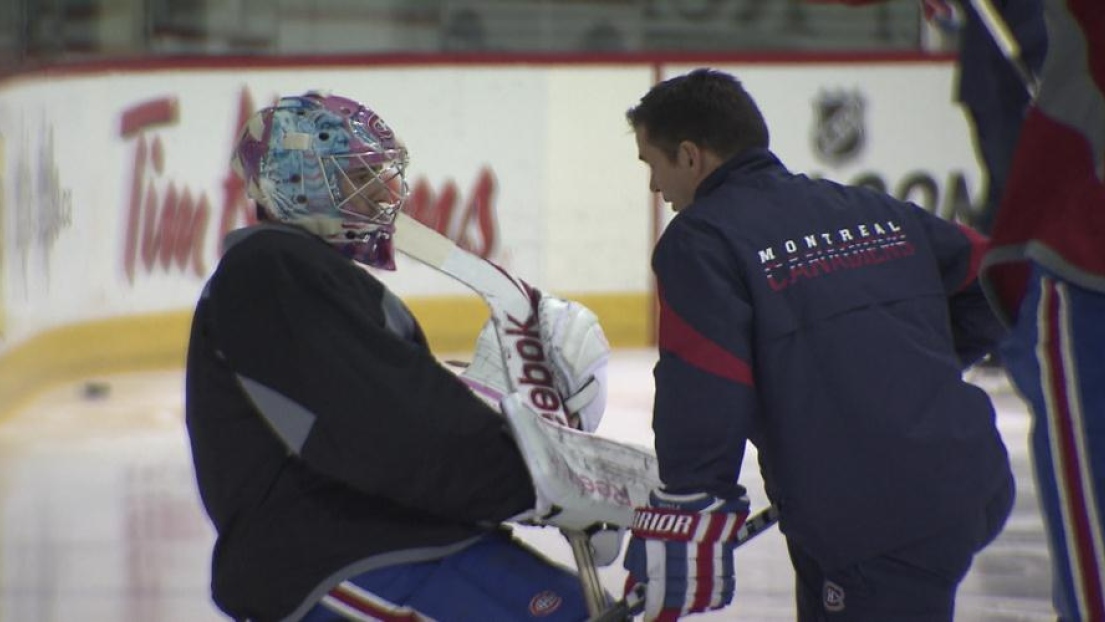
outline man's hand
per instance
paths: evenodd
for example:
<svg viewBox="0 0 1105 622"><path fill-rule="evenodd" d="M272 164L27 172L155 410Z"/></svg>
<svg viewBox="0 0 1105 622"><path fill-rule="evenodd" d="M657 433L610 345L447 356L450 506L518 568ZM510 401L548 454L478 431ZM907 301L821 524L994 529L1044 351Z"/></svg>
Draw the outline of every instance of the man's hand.
<svg viewBox="0 0 1105 622"><path fill-rule="evenodd" d="M749 503L746 497L724 500L705 493L678 495L656 490L650 496L649 506L637 508L634 517L632 534L623 565L629 572L626 583L626 594L630 593L639 584L645 584L645 622L671 622L686 614L721 608L731 603L735 592L733 556L738 531L748 516Z"/></svg>

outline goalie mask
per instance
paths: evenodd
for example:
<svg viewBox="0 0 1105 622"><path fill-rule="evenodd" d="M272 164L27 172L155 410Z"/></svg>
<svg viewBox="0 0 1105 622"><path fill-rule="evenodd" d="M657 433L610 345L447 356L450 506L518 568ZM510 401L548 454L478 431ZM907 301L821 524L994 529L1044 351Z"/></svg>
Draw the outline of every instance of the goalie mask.
<svg viewBox="0 0 1105 622"><path fill-rule="evenodd" d="M408 153L387 124L374 112L356 101L311 91L301 96L283 97L276 105L257 112L243 128L231 165L244 180L249 196L257 202L262 217L300 227L320 236L354 260L373 267L392 270L395 266L391 239L394 220L410 192L404 176Z"/></svg>

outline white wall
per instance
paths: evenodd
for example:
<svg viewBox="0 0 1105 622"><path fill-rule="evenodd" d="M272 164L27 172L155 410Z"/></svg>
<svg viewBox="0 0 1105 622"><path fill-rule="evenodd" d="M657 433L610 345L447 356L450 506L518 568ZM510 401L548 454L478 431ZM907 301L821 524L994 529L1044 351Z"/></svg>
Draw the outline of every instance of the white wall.
<svg viewBox="0 0 1105 622"><path fill-rule="evenodd" d="M91 319L191 308L208 272L215 265L223 229L241 224L244 205L238 193L228 202L229 153L243 115L281 95L321 87L368 103L395 128L411 148L413 181L437 202L453 184L458 216L472 200L478 180L494 182L481 205L497 224L491 258L545 290L580 293L648 292L653 209L644 169L623 114L650 87L658 69L666 76L683 72L691 66L646 62L618 64L449 64L224 66L212 58L209 66L126 67L24 77L0 83L0 136L3 140L0 205L0 355L42 331ZM954 102L950 62L718 63L743 79L770 123L775 150L795 169L848 181L868 172L884 180L891 189L916 172L935 180L938 198L928 207L944 211L949 177L961 176L971 198L980 196L980 175L964 117ZM862 149L838 164L822 161L814 148L819 97L838 90L863 97L862 111L835 124L843 136L862 128ZM425 297L464 293L463 288L406 261L398 274L385 277L401 295ZM166 112L167 117L132 134L123 133L125 115L146 103L149 121ZM136 170L146 175L136 202L132 198ZM136 162L140 144L146 145L147 157ZM175 192L175 209L164 200ZM449 232L462 232L458 219Z"/></svg>

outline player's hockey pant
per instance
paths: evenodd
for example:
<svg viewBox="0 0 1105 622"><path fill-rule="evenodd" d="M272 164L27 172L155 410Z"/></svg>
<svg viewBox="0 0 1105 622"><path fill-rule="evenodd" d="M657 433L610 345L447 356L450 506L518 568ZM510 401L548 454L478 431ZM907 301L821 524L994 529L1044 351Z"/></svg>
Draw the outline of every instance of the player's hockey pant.
<svg viewBox="0 0 1105 622"><path fill-rule="evenodd" d="M497 620L555 622L579 622L589 617L578 577L569 570L554 563L522 543L504 534L496 533L448 557L435 561L394 565L367 572L345 581L332 591L303 618L303 622L331 622L350 620L394 622L487 622Z"/></svg>
<svg viewBox="0 0 1105 622"><path fill-rule="evenodd" d="M1063 281L1036 266L1014 330L1001 348L1002 359L1015 385L1033 412L1031 443L1040 502L1048 534L1052 560L1053 600L1062 621L1069 622L1105 621L1105 294L1084 289Z"/></svg>

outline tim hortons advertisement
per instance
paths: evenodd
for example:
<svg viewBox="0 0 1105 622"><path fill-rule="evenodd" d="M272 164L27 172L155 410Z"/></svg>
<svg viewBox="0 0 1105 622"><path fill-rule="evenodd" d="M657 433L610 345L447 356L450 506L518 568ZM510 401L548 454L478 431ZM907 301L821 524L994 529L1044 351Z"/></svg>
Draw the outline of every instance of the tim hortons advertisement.
<svg viewBox="0 0 1105 622"><path fill-rule="evenodd" d="M218 259L224 234L256 217L228 163L240 127L253 111L281 96L318 88L366 102L392 126L410 149L411 215L530 282L558 292L648 293L654 200L623 113L652 85L657 66L643 62L614 65L367 65L264 68L149 69L24 79L0 85L0 132L4 146L0 211L4 255L0 264L0 352L27 335L57 326L91 319L190 308ZM757 99L771 127L773 148L794 171L878 187L948 217L968 218L981 193L979 172L966 121L954 101L951 63L718 64L739 76ZM401 257L399 273L382 275L402 296L434 297L469 293L463 286ZM676 75L692 67L664 64L660 76Z"/></svg>

